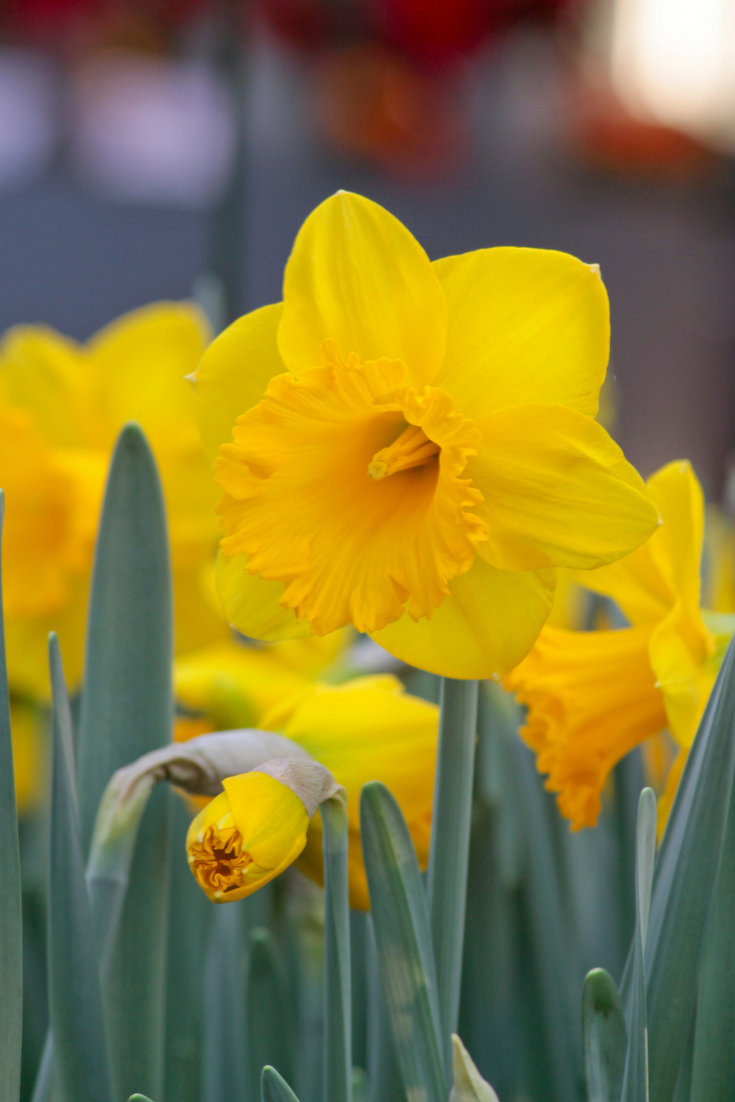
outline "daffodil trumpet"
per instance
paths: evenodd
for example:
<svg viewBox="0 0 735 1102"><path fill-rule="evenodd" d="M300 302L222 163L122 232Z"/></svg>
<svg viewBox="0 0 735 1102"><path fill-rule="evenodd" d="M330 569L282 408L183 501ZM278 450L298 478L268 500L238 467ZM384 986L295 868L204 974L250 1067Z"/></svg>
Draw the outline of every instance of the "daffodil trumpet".
<svg viewBox="0 0 735 1102"><path fill-rule="evenodd" d="M254 783L244 780L257 770L261 787L278 786L299 802L307 825L322 801L331 797L341 798L343 791L330 772L290 739L262 730L238 730L204 735L184 743L174 743L146 755L115 773L108 784L98 811L87 870L87 878L94 920L101 947L101 967L105 971L125 896L139 824L155 783L168 781L189 794L215 798L195 821L195 825L226 793L228 785L238 790ZM191 870L198 875L195 861Z"/></svg>

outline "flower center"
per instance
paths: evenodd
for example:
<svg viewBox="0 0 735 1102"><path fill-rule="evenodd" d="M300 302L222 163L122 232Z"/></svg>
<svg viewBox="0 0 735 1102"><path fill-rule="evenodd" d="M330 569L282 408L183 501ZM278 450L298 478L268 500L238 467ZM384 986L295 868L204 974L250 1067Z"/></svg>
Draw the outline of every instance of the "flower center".
<svg viewBox="0 0 735 1102"><path fill-rule="evenodd" d="M470 569L478 542L487 538L487 525L471 511L483 499L464 474L468 456L474 455L481 436L473 422L457 412L449 394L429 385L420 391L411 386L404 362L383 359L361 364L353 354L345 363L331 342L325 342L321 364L296 376L285 374L272 379L262 401L237 420L232 443L222 447L215 474L225 493L218 507L227 533L220 546L227 557L246 553L248 572L285 584L281 605L294 610L299 620L307 620L313 632L321 636L350 623L362 632L376 631L407 613L413 620L430 617L448 595L448 581Z"/></svg>
<svg viewBox="0 0 735 1102"><path fill-rule="evenodd" d="M228 826L222 821L208 827L198 835L191 847L188 859L196 878L204 889L220 896L237 889L241 887L246 869L254 862L248 851L242 850L242 840L238 831L232 826ZM230 814L224 819L232 819Z"/></svg>
<svg viewBox="0 0 735 1102"><path fill-rule="evenodd" d="M441 452L440 446L428 438L423 429L415 425L409 425L391 445L376 452L368 468L368 475L375 480L381 480L398 472L425 465Z"/></svg>

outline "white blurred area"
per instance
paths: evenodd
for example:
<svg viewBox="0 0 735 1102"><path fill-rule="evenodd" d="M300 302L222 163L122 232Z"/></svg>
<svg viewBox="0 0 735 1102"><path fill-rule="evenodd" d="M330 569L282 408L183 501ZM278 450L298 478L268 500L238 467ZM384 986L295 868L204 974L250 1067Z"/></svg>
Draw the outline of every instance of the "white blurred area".
<svg viewBox="0 0 735 1102"><path fill-rule="evenodd" d="M727 151L735 151L735 0L612 0L610 54L612 83L620 99L633 114L683 131Z"/></svg>
<svg viewBox="0 0 735 1102"><path fill-rule="evenodd" d="M200 63L125 53L105 53L85 63L72 80L70 112L71 139L69 152L70 166L83 185L102 198L123 202L160 205L187 210L205 209L217 201L229 178L236 145L236 116L233 102L215 72Z"/></svg>
<svg viewBox="0 0 735 1102"><path fill-rule="evenodd" d="M32 186L43 176L54 155L57 145L58 126L57 111L58 90L55 70L41 56L31 51L15 49L0 49L0 191L11 191Z"/></svg>

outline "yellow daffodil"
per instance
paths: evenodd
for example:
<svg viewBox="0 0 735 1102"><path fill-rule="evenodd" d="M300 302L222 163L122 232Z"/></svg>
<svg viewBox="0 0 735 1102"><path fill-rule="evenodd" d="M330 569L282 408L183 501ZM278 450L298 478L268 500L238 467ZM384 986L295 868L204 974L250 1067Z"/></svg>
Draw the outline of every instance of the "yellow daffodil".
<svg viewBox="0 0 735 1102"><path fill-rule="evenodd" d="M528 707L528 718L521 734L537 753L538 770L548 774L547 788L558 793L559 807L575 829L594 824L600 811L600 793L609 771L632 747L667 727L682 749L672 769L663 802L667 809L735 624L735 617L700 609L700 565L702 553L704 510L702 490L688 462L677 460L650 477L648 487L665 523L645 545L623 560L580 577L586 587L616 600L632 626L616 631L577 632L546 626L528 657L504 681Z"/></svg>
<svg viewBox="0 0 735 1102"><path fill-rule="evenodd" d="M235 640L227 640L180 657L175 664L175 698L189 713L178 717L174 736L179 742L209 731L256 727L265 715L285 701L290 701L311 691L316 675L323 675L341 659L352 640L352 633L348 628L322 639L313 637L259 647L249 646Z"/></svg>
<svg viewBox="0 0 735 1102"><path fill-rule="evenodd" d="M657 527L659 516L640 478L594 416L609 356L608 299L597 268L559 252L508 248L486 249L432 263L408 230L380 206L356 195L339 192L315 210L300 230L286 268L283 301L240 318L210 346L195 377L199 423L223 493L219 508L225 531L218 560L217 585L228 617L245 635L271 640L331 632L350 623L408 663L455 678L501 676L528 652L550 610L557 566L589 570L613 561L637 548Z"/></svg>
<svg viewBox="0 0 735 1102"><path fill-rule="evenodd" d="M391 791L401 807L414 842L420 866L425 869L428 860L438 722L438 707L405 693L402 684L389 674L358 678L338 686L315 685L307 696L286 704L263 718L260 727L278 731L305 749L315 759L328 768L347 793L349 828L349 878L351 907L369 909L369 898L360 840L359 797L364 783L380 779ZM322 829L318 815L310 825L305 846L296 865L311 878L322 883Z"/></svg>
<svg viewBox="0 0 735 1102"><path fill-rule="evenodd" d="M22 694L44 698L48 692L46 640L51 627L59 632L69 683L76 687L81 676L86 605L94 541L106 471L116 437L126 420L138 420L149 438L161 471L170 528L175 588L177 649L181 652L228 635L214 595L211 564L219 530L213 511L216 496L198 432L191 389L183 377L195 368L209 339L206 323L193 304L159 304L129 313L80 346L45 327L18 327L7 332L0 346L0 483L6 490L6 524L3 567L7 624L7 648L11 687Z"/></svg>
<svg viewBox="0 0 735 1102"><path fill-rule="evenodd" d="M255 770L223 781L224 792L214 798L191 823L186 840L189 864L196 879L209 898L216 902L234 901L248 896L278 875L296 859L306 844L306 832L310 818L303 800L287 785L265 773Z"/></svg>

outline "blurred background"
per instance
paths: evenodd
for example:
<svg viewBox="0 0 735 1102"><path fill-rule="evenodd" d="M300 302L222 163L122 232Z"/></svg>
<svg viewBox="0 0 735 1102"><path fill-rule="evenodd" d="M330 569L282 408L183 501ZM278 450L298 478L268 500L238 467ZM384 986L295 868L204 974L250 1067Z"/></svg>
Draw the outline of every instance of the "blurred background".
<svg viewBox="0 0 735 1102"><path fill-rule="evenodd" d="M612 305L614 383L606 389L604 419L644 476L673 457L690 456L710 498L721 498L735 425L735 0L305 0L18 0L5 2L0 30L0 327L43 321L80 340L121 313L152 300L208 295L207 272L224 279L230 316L279 299L283 267L295 234L306 213L337 188L355 189L385 205L413 231L433 258L489 245L522 245L561 249L600 265Z"/></svg>

